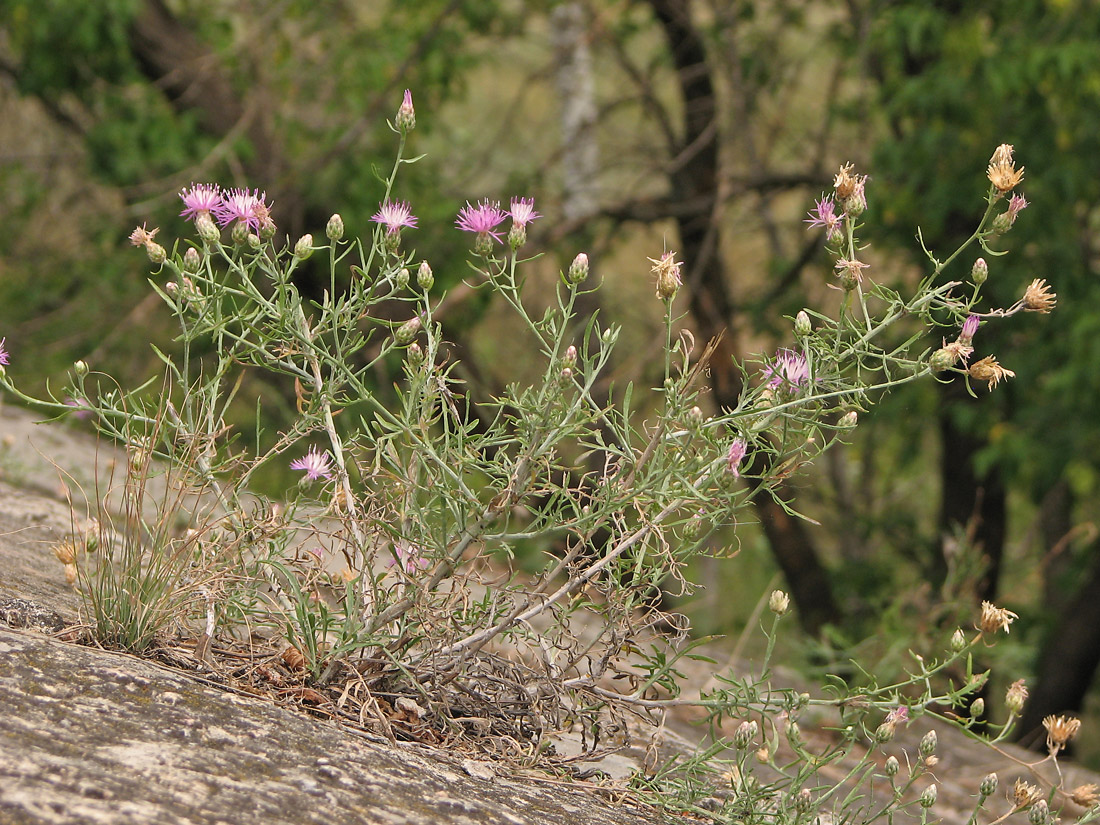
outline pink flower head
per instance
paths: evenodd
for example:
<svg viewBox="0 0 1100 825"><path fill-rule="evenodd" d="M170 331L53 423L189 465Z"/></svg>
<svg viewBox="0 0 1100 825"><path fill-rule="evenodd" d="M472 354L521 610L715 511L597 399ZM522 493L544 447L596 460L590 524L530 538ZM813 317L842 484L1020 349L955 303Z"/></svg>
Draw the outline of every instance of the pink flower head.
<svg viewBox="0 0 1100 825"><path fill-rule="evenodd" d="M68 397L64 402L67 406L77 408L73 413L73 417L81 420L89 418L92 410L88 409L89 403L86 398L78 398Z"/></svg>
<svg viewBox="0 0 1100 825"><path fill-rule="evenodd" d="M828 241L838 240L842 235L841 223L846 214L836 215L836 203L830 198L824 197L816 202L815 209L808 213L809 217L805 222L809 223L811 228L820 227L826 229L826 237Z"/></svg>
<svg viewBox="0 0 1100 825"><path fill-rule="evenodd" d="M1010 226L1014 223L1019 213L1029 205L1024 196L1017 193L1010 198L1006 215Z"/></svg>
<svg viewBox="0 0 1100 825"><path fill-rule="evenodd" d="M541 217L540 213L535 212L533 206L534 202L533 198L513 198L511 202L511 207L509 211L514 224L523 227L535 219Z"/></svg>
<svg viewBox="0 0 1100 825"><path fill-rule="evenodd" d="M185 207L179 216L194 220L202 214L217 215L222 205L222 196L219 185L211 184L192 184L190 189L181 190L180 195Z"/></svg>
<svg viewBox="0 0 1100 825"><path fill-rule="evenodd" d="M10 356L5 347L6 338L0 339L0 367L8 365Z"/></svg>
<svg viewBox="0 0 1100 825"><path fill-rule="evenodd" d="M409 203L400 201L394 202L387 200L380 205L380 210L370 219L374 222L382 224L386 227L387 234L396 234L404 227L417 228L418 219L412 215Z"/></svg>
<svg viewBox="0 0 1100 825"><path fill-rule="evenodd" d="M782 349L777 352L776 359L774 363L765 367L763 371L764 377L768 379L768 386L772 388L782 387L792 389L799 389L807 383L809 378L808 364L804 355L786 349Z"/></svg>
<svg viewBox="0 0 1100 825"><path fill-rule="evenodd" d="M495 231L496 227L510 214L501 210L498 202L491 202L487 198L474 207L468 202L459 212L456 221L456 226L462 230L475 233L480 237L491 237L497 241L501 241L500 233Z"/></svg>
<svg viewBox="0 0 1100 825"><path fill-rule="evenodd" d="M980 318L976 315L969 315L963 325L959 340L968 343L972 340L978 329L980 324Z"/></svg>
<svg viewBox="0 0 1100 825"><path fill-rule="evenodd" d="M214 215L220 225L224 227L236 221L246 224L251 231L258 232L262 226L271 224L271 205L265 202L266 192L261 193L257 190L233 189L223 193L221 202L216 208Z"/></svg>
<svg viewBox="0 0 1100 825"><path fill-rule="evenodd" d="M900 723L908 723L909 719L909 710L907 706L900 705L888 713L884 720L884 724L888 725L892 728Z"/></svg>
<svg viewBox="0 0 1100 825"><path fill-rule="evenodd" d="M728 471L732 474L735 479L740 477L740 465L746 454L747 450L747 445L743 438L738 437L734 439L729 448L727 460Z"/></svg>
<svg viewBox="0 0 1100 825"><path fill-rule="evenodd" d="M417 548L402 542L394 544L393 548L396 559L391 559L388 566L393 566L396 562L400 563L402 568L406 574L411 574L416 571L424 569L429 566L430 561L422 556Z"/></svg>
<svg viewBox="0 0 1100 825"><path fill-rule="evenodd" d="M331 457L326 453L321 453L315 446L310 448L306 455L290 463L290 470L306 471L306 479L312 481L321 478L328 480L332 479Z"/></svg>

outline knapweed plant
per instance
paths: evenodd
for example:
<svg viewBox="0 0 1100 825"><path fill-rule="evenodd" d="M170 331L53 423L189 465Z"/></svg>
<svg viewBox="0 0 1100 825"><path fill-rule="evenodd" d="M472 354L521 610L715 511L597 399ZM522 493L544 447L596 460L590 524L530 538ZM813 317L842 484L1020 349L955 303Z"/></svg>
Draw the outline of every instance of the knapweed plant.
<svg viewBox="0 0 1100 825"><path fill-rule="evenodd" d="M464 740L530 763L566 762L553 745L558 732L579 730L585 760L622 747L639 720L656 724L676 705L697 704L710 716L715 742L699 755L637 773L633 789L665 807L700 812L716 777L725 790L710 801L708 817L800 823L827 809L840 821L873 821L912 806L926 817L936 794L929 782L934 742L910 758L879 759L897 724L965 705L984 680L969 658L1012 614L984 614L973 637L956 634L941 661L923 660L905 682L811 696L772 687L768 660L748 679L717 673L704 693L687 691L681 671L696 651L682 619L663 616L652 606L657 588L685 587L685 564L728 541L751 495L797 470L858 424L857 415L892 386L922 379L996 383L1013 375L991 355L973 358L983 323L1054 307L1054 295L1038 280L1008 309L982 308L986 261L963 258L980 248L988 257L1025 206L1010 146L997 148L987 172L991 186L972 238L929 270L910 297L874 281L857 234L867 203L864 178L845 165L811 215L836 259L837 311L799 311L787 346L745 369L748 379L737 408L705 411L703 376L712 348L678 332L681 265L671 251L650 259L664 313L663 381L654 390L626 386L607 397L604 380L620 331L576 310L589 282L589 261L582 252L562 275L549 305L535 308L521 293L528 225L540 217L529 198L466 203L455 223L472 237L468 284L508 304L527 336L510 348L537 365L538 381L511 383L492 398L476 398L456 376L436 313L442 300L429 261L418 259L406 239L419 223L398 184L415 115L408 93L393 124L400 145L368 239L348 241L340 215L332 215L321 241L310 234L283 244L263 193L198 183L180 193L195 235L165 248L144 225L130 236L155 265L151 284L179 325L178 356L160 352L164 373L130 391L80 362L63 397L32 399L3 379L7 391L55 413L85 413L127 456L124 478L88 495L96 519L58 550L100 642L138 650L191 638L199 665L299 698L326 714L402 737L442 743ZM278 433L265 433L259 409L247 434L234 399L248 373L292 393L298 417ZM797 718L808 708L832 708L840 732L828 749L813 752L798 738ZM274 464L301 472L301 483L280 502L253 493L256 473ZM310 258L327 264L328 286L316 300L303 298L295 273ZM538 548L547 561L535 575L518 575L510 561L517 544ZM823 766L850 758L848 785L823 778ZM396 389L377 382L378 365L401 364ZM779 592L770 604L777 621L788 605ZM855 790L876 779L886 796ZM945 277L962 268L970 282Z"/></svg>

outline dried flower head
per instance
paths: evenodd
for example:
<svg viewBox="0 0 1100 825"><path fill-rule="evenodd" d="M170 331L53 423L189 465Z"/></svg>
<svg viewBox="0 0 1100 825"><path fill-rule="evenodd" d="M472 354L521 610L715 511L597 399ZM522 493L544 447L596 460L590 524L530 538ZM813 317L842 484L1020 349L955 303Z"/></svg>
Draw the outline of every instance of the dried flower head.
<svg viewBox="0 0 1100 825"><path fill-rule="evenodd" d="M1022 299L1022 303L1025 310L1048 314L1056 305L1057 294L1050 291L1049 285L1043 279L1034 279L1026 289Z"/></svg>
<svg viewBox="0 0 1100 825"><path fill-rule="evenodd" d="M1076 736L1081 726L1081 720L1073 717L1057 716L1050 715L1045 718L1042 723L1047 732L1047 746L1050 753L1055 754Z"/></svg>
<svg viewBox="0 0 1100 825"><path fill-rule="evenodd" d="M1004 368L997 363L995 356L988 356L969 366L969 375L976 380L987 382L990 392L1003 379L1007 377L1015 377L1015 372Z"/></svg>
<svg viewBox="0 0 1100 825"><path fill-rule="evenodd" d="M988 601L982 601L979 623L977 627L982 633L991 634L1001 630L1009 634L1009 626L1019 616L1013 612L1006 609L997 607Z"/></svg>
<svg viewBox="0 0 1100 825"><path fill-rule="evenodd" d="M785 615L788 612L790 604L790 597L786 592L777 589L772 592L769 598L769 608L774 615L779 616Z"/></svg>
<svg viewBox="0 0 1100 825"><path fill-rule="evenodd" d="M1015 806L1017 810L1028 808L1040 800L1043 796L1041 790L1037 787L1026 782L1022 779L1017 779L1014 785L1012 797Z"/></svg>
<svg viewBox="0 0 1100 825"><path fill-rule="evenodd" d="M660 259L647 258L654 265L651 270L656 277L656 295L663 300L671 299L675 295L682 283L681 268L683 263L675 261L675 252L665 252Z"/></svg>
<svg viewBox="0 0 1100 825"><path fill-rule="evenodd" d="M1024 166L1017 170L1014 165L1013 158L1013 147L1008 144L1001 144L993 154L987 172L987 176L995 188L1002 194L1012 190L1022 181L1024 174Z"/></svg>
<svg viewBox="0 0 1100 825"><path fill-rule="evenodd" d="M52 550L56 558L64 565L74 564L77 553L77 546L71 538L62 540L53 545Z"/></svg>
<svg viewBox="0 0 1100 825"><path fill-rule="evenodd" d="M841 282L842 287L847 291L854 289L856 285L862 283L862 270L870 265L854 259L839 259L834 266L837 271L837 275Z"/></svg>
<svg viewBox="0 0 1100 825"><path fill-rule="evenodd" d="M129 236L129 240L132 245L136 247L150 244L154 241L155 235L159 232L159 228L154 228L150 230L146 229L144 222L140 227L135 228Z"/></svg>
<svg viewBox="0 0 1100 825"><path fill-rule="evenodd" d="M1086 808L1090 808L1096 805L1100 800L1100 786L1094 783L1090 783L1078 786L1072 790L1070 796L1073 802L1078 805Z"/></svg>
<svg viewBox="0 0 1100 825"><path fill-rule="evenodd" d="M1007 710L1014 715L1018 715L1022 710L1025 704L1029 694L1024 679L1019 679L1010 685L1006 692L1005 702Z"/></svg>
<svg viewBox="0 0 1100 825"><path fill-rule="evenodd" d="M867 175L857 175L852 173L853 163L847 163L842 166L834 179L834 187L837 198L845 208L846 211L855 215L861 214L866 208L865 186Z"/></svg>

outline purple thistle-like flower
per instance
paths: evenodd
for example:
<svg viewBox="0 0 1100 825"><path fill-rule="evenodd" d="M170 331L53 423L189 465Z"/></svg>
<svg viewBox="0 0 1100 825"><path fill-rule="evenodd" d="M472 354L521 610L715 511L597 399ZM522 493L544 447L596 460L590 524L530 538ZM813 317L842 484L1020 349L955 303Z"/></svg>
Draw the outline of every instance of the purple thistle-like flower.
<svg viewBox="0 0 1100 825"><path fill-rule="evenodd" d="M387 200L381 204L378 212L372 216L371 221L382 224L386 227L387 234L397 234L403 227L416 228L419 220L411 214L411 208L409 203L400 201L395 202Z"/></svg>
<svg viewBox="0 0 1100 825"><path fill-rule="evenodd" d="M969 315L962 326L962 330L958 340L968 343L972 340L978 329L980 324L980 318L976 315Z"/></svg>
<svg viewBox="0 0 1100 825"><path fill-rule="evenodd" d="M6 338L0 339L0 367L7 366L10 361L10 356L5 347Z"/></svg>
<svg viewBox="0 0 1100 825"><path fill-rule="evenodd" d="M481 236L487 236L501 242L500 232L493 231L510 214L500 209L499 202L492 202L486 199L473 206L468 202L460 211L456 219L456 226L462 230L475 233Z"/></svg>
<svg viewBox="0 0 1100 825"><path fill-rule="evenodd" d="M1019 213L1029 205L1024 196L1017 193L1010 198L1006 215L1010 226L1014 223Z"/></svg>
<svg viewBox="0 0 1100 825"><path fill-rule="evenodd" d="M734 478L740 478L740 465L746 454L747 450L747 444L743 438L737 437L730 445L727 457L727 461L728 471L732 474Z"/></svg>
<svg viewBox="0 0 1100 825"><path fill-rule="evenodd" d="M223 193L221 202L213 213L219 224L224 227L235 221L245 223L251 231L258 232L261 226L271 222L270 211L272 206L266 203L266 192L260 193L258 189L251 192L246 189L233 189Z"/></svg>
<svg viewBox="0 0 1100 825"><path fill-rule="evenodd" d="M809 218L804 221L809 223L811 228L825 228L827 240L831 241L839 239L842 234L841 226L844 214L837 216L836 211L836 204L831 198L823 197L816 202L815 209L808 213Z"/></svg>
<svg viewBox="0 0 1100 825"><path fill-rule="evenodd" d="M179 194L184 204L184 209L179 215L184 218L194 220L202 214L216 215L221 207L223 199L220 187L215 184L192 184L191 188L182 190Z"/></svg>
<svg viewBox="0 0 1100 825"><path fill-rule="evenodd" d="M402 543L394 543L394 552L396 556L396 561L400 562L402 568L406 574L411 574L416 571L421 570L429 566L430 560L421 555L418 548ZM391 558L388 566L392 566L397 562Z"/></svg>
<svg viewBox="0 0 1100 825"><path fill-rule="evenodd" d="M809 376L808 364L804 355L787 349L782 349L777 352L776 359L774 363L765 367L763 371L764 377L768 379L768 386L774 388L780 387L796 389L800 388L808 382Z"/></svg>
<svg viewBox="0 0 1100 825"><path fill-rule="evenodd" d="M511 207L509 211L514 224L522 227L526 227L528 223L542 216L534 210L534 202L533 198L513 198L511 202Z"/></svg>
<svg viewBox="0 0 1100 825"><path fill-rule="evenodd" d="M291 462L290 469L306 472L306 478L311 481L321 478L328 480L332 479L331 457L326 453L321 453L315 446L310 448L306 455Z"/></svg>

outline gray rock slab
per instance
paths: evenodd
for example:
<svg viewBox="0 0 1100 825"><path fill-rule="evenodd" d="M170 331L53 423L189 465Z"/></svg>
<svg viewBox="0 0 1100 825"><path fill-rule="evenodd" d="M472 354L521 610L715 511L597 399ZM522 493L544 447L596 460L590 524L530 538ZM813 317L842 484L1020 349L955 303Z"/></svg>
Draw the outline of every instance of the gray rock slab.
<svg viewBox="0 0 1100 825"><path fill-rule="evenodd" d="M512 825L619 825L654 822L654 814L609 804L585 788L526 777L499 765L486 771L465 755L449 755L415 746L377 741L261 699L239 696L139 658L61 642L39 633L0 628L0 823L7 825L71 825L147 825L191 823L208 825L338 825L405 825L437 823Z"/></svg>

